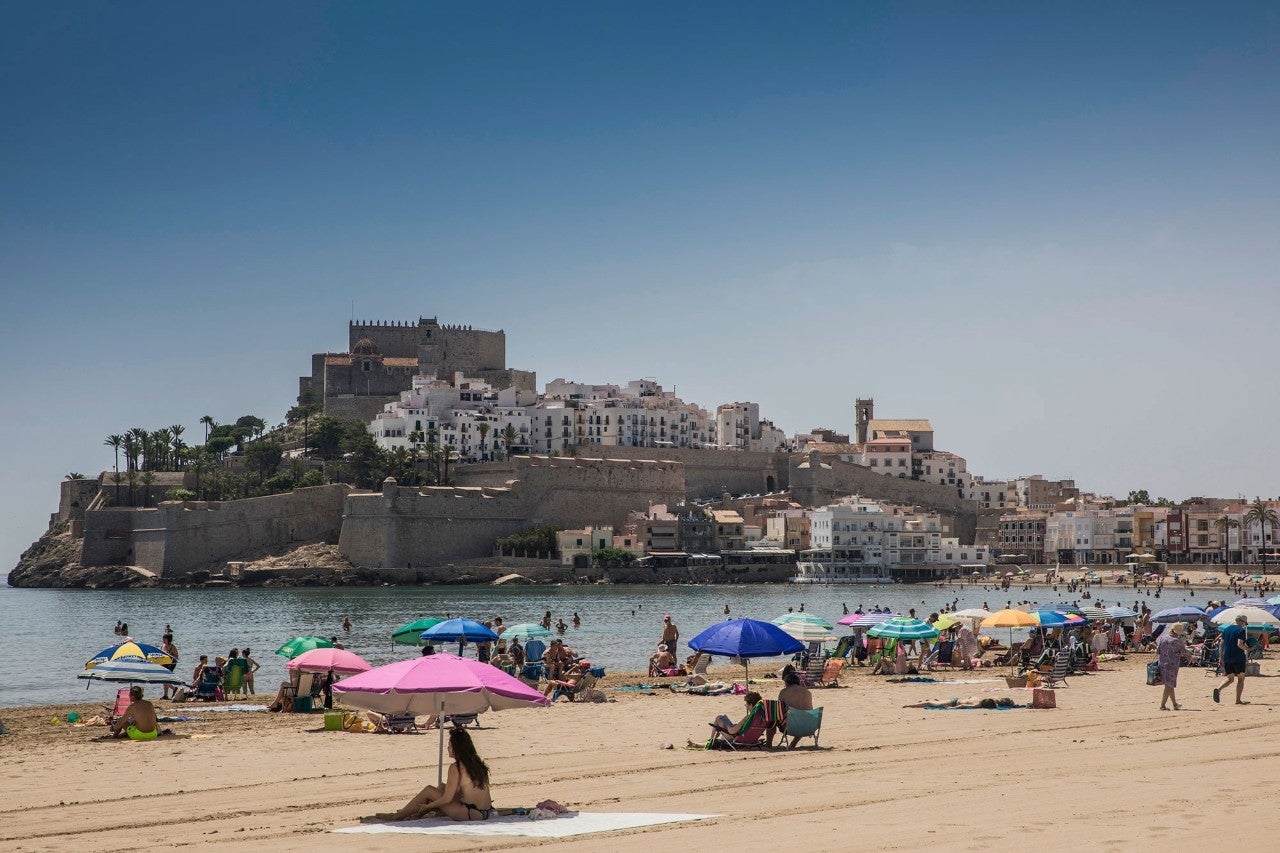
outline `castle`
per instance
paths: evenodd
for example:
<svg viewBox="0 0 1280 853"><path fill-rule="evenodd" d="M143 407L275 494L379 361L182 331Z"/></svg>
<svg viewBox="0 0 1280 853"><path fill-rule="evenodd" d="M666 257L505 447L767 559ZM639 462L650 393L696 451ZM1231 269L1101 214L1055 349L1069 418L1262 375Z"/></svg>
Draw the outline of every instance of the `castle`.
<svg viewBox="0 0 1280 853"><path fill-rule="evenodd" d="M299 377L299 399L310 391L327 416L368 421L403 392L411 389L413 376L422 375L450 378L456 372L481 379L497 389L536 390L536 373L506 367L505 331L476 330L467 325L441 325L435 317L420 317L416 322L350 321L346 353L313 353L311 375Z"/></svg>

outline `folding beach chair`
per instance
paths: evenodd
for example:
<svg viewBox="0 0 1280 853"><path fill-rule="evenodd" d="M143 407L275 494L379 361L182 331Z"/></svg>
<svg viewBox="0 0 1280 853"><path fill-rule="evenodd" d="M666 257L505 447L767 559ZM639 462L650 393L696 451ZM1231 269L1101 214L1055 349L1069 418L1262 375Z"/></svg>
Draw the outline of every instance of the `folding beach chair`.
<svg viewBox="0 0 1280 853"><path fill-rule="evenodd" d="M713 733L705 748L710 749L724 748L735 751L739 749L761 747L764 743L764 735L768 725L763 702L758 702L744 720L736 727L732 729L721 728L714 723L710 723Z"/></svg>
<svg viewBox="0 0 1280 853"><path fill-rule="evenodd" d="M119 688L114 706L107 710L106 720L108 726L112 725L127 712L128 707L132 704L130 693L130 687Z"/></svg>
<svg viewBox="0 0 1280 853"><path fill-rule="evenodd" d="M793 749L802 738L812 737L814 741L814 748L818 747L818 740L821 726L823 709L821 707L810 710L789 709L786 716L786 724L784 735L792 738L788 748Z"/></svg>
<svg viewBox="0 0 1280 853"><path fill-rule="evenodd" d="M1060 650L1055 657L1052 671L1040 674L1043 684L1046 688L1055 688L1060 685L1068 686L1066 681L1070 666L1070 652L1066 650Z"/></svg>
<svg viewBox="0 0 1280 853"><path fill-rule="evenodd" d="M399 734L413 732L418 730L415 716L411 714L392 715L373 712L368 712L367 716L375 726L375 731L382 733Z"/></svg>
<svg viewBox="0 0 1280 853"><path fill-rule="evenodd" d="M831 687L839 685L839 677L846 663L844 658L833 658L827 659L821 679L821 686Z"/></svg>

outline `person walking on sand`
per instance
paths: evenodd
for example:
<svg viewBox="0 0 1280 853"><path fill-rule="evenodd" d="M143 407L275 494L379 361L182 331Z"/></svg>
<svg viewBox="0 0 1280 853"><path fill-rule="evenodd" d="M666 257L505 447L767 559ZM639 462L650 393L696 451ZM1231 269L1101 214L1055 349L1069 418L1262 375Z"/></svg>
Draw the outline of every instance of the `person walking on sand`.
<svg viewBox="0 0 1280 853"><path fill-rule="evenodd" d="M1221 702L1221 691L1236 680L1236 704L1250 704L1242 699L1247 662L1247 616L1242 614L1236 617L1236 624L1224 627L1221 632L1221 649L1223 668L1227 679L1218 687L1213 690L1212 696L1215 703Z"/></svg>
<svg viewBox="0 0 1280 853"><path fill-rule="evenodd" d="M1184 623L1179 622L1174 624L1158 638L1156 646L1158 663L1163 689L1160 710L1169 710L1168 703L1172 702L1173 710L1181 710L1181 706L1176 700L1175 691L1178 673L1186 647L1183 638L1186 628Z"/></svg>
<svg viewBox="0 0 1280 853"><path fill-rule="evenodd" d="M660 643L667 646L668 651L674 653L677 647L677 643L679 635L678 629L671 616L668 614L663 616L663 630Z"/></svg>

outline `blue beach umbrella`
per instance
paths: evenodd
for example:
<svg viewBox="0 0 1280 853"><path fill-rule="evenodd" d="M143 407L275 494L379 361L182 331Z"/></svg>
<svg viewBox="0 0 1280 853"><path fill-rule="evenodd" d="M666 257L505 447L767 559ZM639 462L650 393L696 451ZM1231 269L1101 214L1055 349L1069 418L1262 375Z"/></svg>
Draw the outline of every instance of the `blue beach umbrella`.
<svg viewBox="0 0 1280 853"><path fill-rule="evenodd" d="M1187 605L1166 609L1156 613L1150 618L1153 623L1191 622L1203 619L1208 615L1205 611L1198 607Z"/></svg>
<svg viewBox="0 0 1280 853"><path fill-rule="evenodd" d="M158 647L128 639L124 642L114 645L103 650L85 663L85 669L91 669L111 661L124 660L143 661L158 665L162 665L174 663L172 657Z"/></svg>
<svg viewBox="0 0 1280 853"><path fill-rule="evenodd" d="M1062 602L1040 605L1032 609L1030 612L1055 612L1085 616L1084 610L1080 606L1073 603Z"/></svg>
<svg viewBox="0 0 1280 853"><path fill-rule="evenodd" d="M1051 628L1067 626L1076 626L1084 624L1085 619L1081 614L1065 613L1057 611L1034 610L1031 614L1038 619L1041 627Z"/></svg>
<svg viewBox="0 0 1280 853"><path fill-rule="evenodd" d="M713 625L692 638L687 645L695 651L741 658L746 669L750 657L773 657L796 653L804 650L805 644L789 635L776 625L764 621L743 618L729 620ZM749 684L749 670L746 677Z"/></svg>
<svg viewBox="0 0 1280 853"><path fill-rule="evenodd" d="M459 642L459 656L461 657L464 644L469 641L473 642L496 641L499 637L493 630L474 620L462 618L456 618L443 621L424 631L420 635L422 640L433 643L455 641Z"/></svg>

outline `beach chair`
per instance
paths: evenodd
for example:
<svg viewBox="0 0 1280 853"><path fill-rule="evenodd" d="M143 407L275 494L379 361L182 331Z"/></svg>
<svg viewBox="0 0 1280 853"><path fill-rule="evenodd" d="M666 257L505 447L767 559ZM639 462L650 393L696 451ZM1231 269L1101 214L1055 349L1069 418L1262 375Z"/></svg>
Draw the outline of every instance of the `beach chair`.
<svg viewBox="0 0 1280 853"><path fill-rule="evenodd" d="M839 677L846 663L845 659L841 657L834 657L828 659L825 663L824 670L821 679L820 685L826 687L831 687L838 686L839 682Z"/></svg>
<svg viewBox="0 0 1280 853"><path fill-rule="evenodd" d="M521 668L519 677L523 680L530 682L535 686L545 675L545 667L542 658L546 650L546 644L539 640L529 640L525 645L526 662Z"/></svg>
<svg viewBox="0 0 1280 853"><path fill-rule="evenodd" d="M221 699L221 690L222 670L216 666L207 666L202 673L200 681L195 686L195 698L205 701L217 701Z"/></svg>
<svg viewBox="0 0 1280 853"><path fill-rule="evenodd" d="M768 726L763 702L758 702L744 720L736 727L732 729L721 728L712 722L711 726L713 733L705 748L710 749L724 748L734 751L745 748L754 748L764 745L764 735Z"/></svg>
<svg viewBox="0 0 1280 853"><path fill-rule="evenodd" d="M810 654L806 667L798 673L802 684L812 687L821 685L823 681L823 675L826 665L826 660L819 654Z"/></svg>
<svg viewBox="0 0 1280 853"><path fill-rule="evenodd" d="M787 711L784 733L786 737L792 738L788 748L793 749L802 738L812 737L814 741L814 748L818 746L823 709L819 707L811 710L803 710L791 709Z"/></svg>
<svg viewBox="0 0 1280 853"><path fill-rule="evenodd" d="M1052 689L1060 685L1067 686L1067 678L1070 667L1070 651L1062 650L1055 656L1052 671L1041 673L1040 677L1044 687Z"/></svg>
<svg viewBox="0 0 1280 853"><path fill-rule="evenodd" d="M376 713L378 712L367 712L368 719L374 724L376 733L400 734L414 732L418 730L415 716L411 714L403 714L397 715Z"/></svg>
<svg viewBox="0 0 1280 853"><path fill-rule="evenodd" d="M245 667L228 665L225 670L222 682L222 688L224 699L237 695L247 697L248 693L245 678Z"/></svg>
<svg viewBox="0 0 1280 853"><path fill-rule="evenodd" d="M124 716L132 702L130 694L130 687L119 688L116 698L115 704L112 708L107 709L106 720L108 726L114 725L115 721Z"/></svg>
<svg viewBox="0 0 1280 853"><path fill-rule="evenodd" d="M572 686L563 685L557 686L549 698L553 703L561 696L566 696L571 702L576 700L576 697L586 690L594 688L598 678L588 671Z"/></svg>
<svg viewBox="0 0 1280 853"><path fill-rule="evenodd" d="M853 638L852 634L840 638L835 648L829 657L839 657L843 658L848 656L852 648Z"/></svg>

